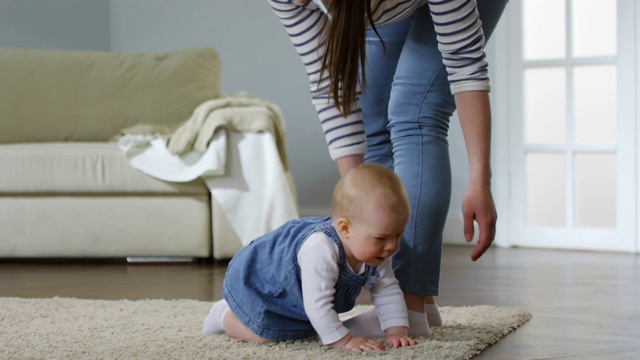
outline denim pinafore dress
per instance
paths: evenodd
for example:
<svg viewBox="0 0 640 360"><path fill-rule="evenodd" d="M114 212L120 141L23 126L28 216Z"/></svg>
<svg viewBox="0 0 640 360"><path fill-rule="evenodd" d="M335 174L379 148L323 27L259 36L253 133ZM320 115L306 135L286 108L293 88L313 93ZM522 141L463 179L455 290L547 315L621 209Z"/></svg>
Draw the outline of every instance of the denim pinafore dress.
<svg viewBox="0 0 640 360"><path fill-rule="evenodd" d="M262 338L274 340L290 340L304 338L317 335L304 310L301 285L301 272L297 259L297 255L301 247L313 232L323 232L335 242L339 251L339 275L335 287L333 306L336 312L341 313L351 310L355 305L356 297L360 294L362 287L370 288L379 275L373 266L365 265L365 271L359 275L353 272L346 263L341 243L329 217L325 218L314 217L291 220L275 230L256 239L236 253L229 263L223 284L223 296L238 319L254 333Z"/></svg>

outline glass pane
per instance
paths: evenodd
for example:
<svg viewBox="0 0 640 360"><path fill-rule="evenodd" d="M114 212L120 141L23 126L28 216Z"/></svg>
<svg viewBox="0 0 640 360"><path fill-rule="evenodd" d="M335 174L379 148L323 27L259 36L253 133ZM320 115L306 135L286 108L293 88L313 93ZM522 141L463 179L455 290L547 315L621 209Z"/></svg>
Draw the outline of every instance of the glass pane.
<svg viewBox="0 0 640 360"><path fill-rule="evenodd" d="M575 223L577 227L586 228L616 228L616 197L617 163L615 154L575 154Z"/></svg>
<svg viewBox="0 0 640 360"><path fill-rule="evenodd" d="M559 0L522 0L523 22L523 54L525 60L532 60L564 58L566 54L566 10L565 1Z"/></svg>
<svg viewBox="0 0 640 360"><path fill-rule="evenodd" d="M615 65L603 65L601 66L586 66L576 67L574 71L575 111L575 140L579 143L608 142L615 142L617 137L617 108L616 104L617 92L617 73Z"/></svg>
<svg viewBox="0 0 640 360"><path fill-rule="evenodd" d="M526 70L524 76L524 111L525 133L525 141L529 143L565 143L566 116L566 70L563 68L537 68Z"/></svg>
<svg viewBox="0 0 640 360"><path fill-rule="evenodd" d="M566 188L565 184L566 180L566 167L564 154L540 154L533 153L525 155L526 166L527 224L531 226L564 227L566 223L566 206L565 202Z"/></svg>
<svg viewBox="0 0 640 360"><path fill-rule="evenodd" d="M578 57L593 56L606 56L615 55L617 51L617 11L616 0L572 0L572 20L573 24L572 29L573 36L572 43L574 56Z"/></svg>

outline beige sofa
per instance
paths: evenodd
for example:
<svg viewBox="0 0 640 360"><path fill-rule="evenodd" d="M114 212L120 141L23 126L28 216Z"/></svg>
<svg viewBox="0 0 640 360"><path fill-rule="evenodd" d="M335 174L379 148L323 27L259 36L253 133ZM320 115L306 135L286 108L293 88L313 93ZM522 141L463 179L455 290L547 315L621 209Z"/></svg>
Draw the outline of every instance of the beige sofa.
<svg viewBox="0 0 640 360"><path fill-rule="evenodd" d="M138 124L173 125L187 119L198 104L219 96L220 63L215 50L205 48L178 51L166 54L137 54L0 49L0 258L83 257L183 257L206 258L212 255L210 192L199 179L188 183L169 183L147 176L130 167L122 153L111 139L122 129Z"/></svg>

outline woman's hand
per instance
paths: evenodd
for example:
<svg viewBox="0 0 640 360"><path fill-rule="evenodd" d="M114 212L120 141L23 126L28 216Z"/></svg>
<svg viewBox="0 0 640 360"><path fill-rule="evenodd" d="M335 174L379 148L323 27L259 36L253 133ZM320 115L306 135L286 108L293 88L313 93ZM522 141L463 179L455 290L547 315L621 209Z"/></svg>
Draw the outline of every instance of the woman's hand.
<svg viewBox="0 0 640 360"><path fill-rule="evenodd" d="M334 343L330 344L331 347L338 348L344 348L355 352L359 352L377 350L384 350L384 348L381 344L374 340L358 336L354 336L348 333L346 336Z"/></svg>
<svg viewBox="0 0 640 360"><path fill-rule="evenodd" d="M474 221L478 222L479 232L478 242L471 254L471 259L475 261L482 256L492 243L495 236L497 215L491 191L489 186L482 186L470 184L464 197L462 207L465 241L470 242L473 240L474 232Z"/></svg>

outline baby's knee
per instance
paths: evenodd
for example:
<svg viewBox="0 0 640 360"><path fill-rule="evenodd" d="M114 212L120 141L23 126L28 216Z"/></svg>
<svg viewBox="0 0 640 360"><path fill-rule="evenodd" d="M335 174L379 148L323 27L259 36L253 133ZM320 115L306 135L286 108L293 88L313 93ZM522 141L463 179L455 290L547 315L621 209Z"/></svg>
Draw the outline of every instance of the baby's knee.
<svg viewBox="0 0 640 360"><path fill-rule="evenodd" d="M224 328L226 333L230 336L239 340L252 343L257 343L264 344L277 342L274 340L266 339L259 336L254 333L245 325L240 321L232 311L228 311L224 318Z"/></svg>

